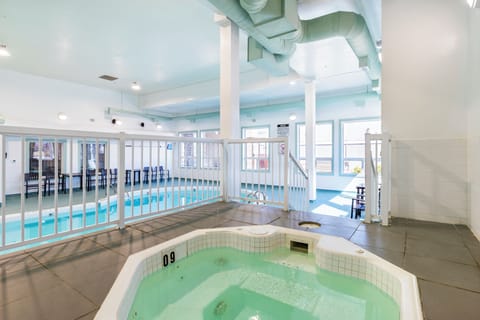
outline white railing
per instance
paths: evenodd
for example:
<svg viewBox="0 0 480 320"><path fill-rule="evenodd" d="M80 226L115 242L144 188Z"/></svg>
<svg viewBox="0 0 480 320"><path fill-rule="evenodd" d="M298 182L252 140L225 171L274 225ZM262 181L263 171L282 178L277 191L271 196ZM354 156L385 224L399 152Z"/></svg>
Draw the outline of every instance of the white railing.
<svg viewBox="0 0 480 320"><path fill-rule="evenodd" d="M290 209L298 210L303 211L309 211L308 182L308 175L299 162L295 158L290 152L289 157L290 160L288 164L289 177L289 181L288 186L289 186L288 199Z"/></svg>
<svg viewBox="0 0 480 320"><path fill-rule="evenodd" d="M90 230L118 226L122 228L126 222L164 213L168 213L222 199L222 173L223 141L218 139L197 139L86 132L4 127L0 129L2 154L0 186L1 202L0 237L0 251L39 242L86 232Z"/></svg>
<svg viewBox="0 0 480 320"><path fill-rule="evenodd" d="M1 127L0 132L1 137L0 186L1 215L0 220L0 253L34 243L41 243L50 239L71 236L102 228L117 227L123 228L126 223L160 214L166 214L194 206L222 200L241 200L249 203L279 206L285 209L306 210L307 192L306 174L288 152L287 138L241 140L203 139L146 135L118 134L12 127Z"/></svg>
<svg viewBox="0 0 480 320"><path fill-rule="evenodd" d="M225 190L224 195L228 196L228 200L240 201L248 203L268 205L281 207L285 210L293 209L298 210L306 210L308 207L306 175L299 165L288 152L288 138L252 138L250 139L233 139L227 140L225 149L227 154L225 173Z"/></svg>
<svg viewBox="0 0 480 320"><path fill-rule="evenodd" d="M380 221L385 226L389 224L389 217L391 206L390 202L391 178L391 167L390 162L391 156L391 142L390 135L385 133L381 134L374 134L366 133L365 138L365 223Z"/></svg>

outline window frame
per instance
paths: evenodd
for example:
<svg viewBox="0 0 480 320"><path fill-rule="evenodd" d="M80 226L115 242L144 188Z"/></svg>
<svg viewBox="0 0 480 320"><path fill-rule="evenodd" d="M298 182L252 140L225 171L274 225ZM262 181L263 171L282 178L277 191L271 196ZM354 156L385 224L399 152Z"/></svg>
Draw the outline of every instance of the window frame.
<svg viewBox="0 0 480 320"><path fill-rule="evenodd" d="M203 144L200 144L200 168L205 169L219 169L220 167L220 160L217 165L209 166L204 164L204 148ZM204 130L200 130L199 133L200 138L205 138L202 136L202 133L209 132L218 132L218 137L220 134L220 129L202 129Z"/></svg>
<svg viewBox="0 0 480 320"><path fill-rule="evenodd" d="M265 159L266 158L268 162L267 167L266 169L260 169L260 166L258 162L258 166L257 164L258 169L249 169L248 166L248 160L245 164L244 157L245 151L246 146L244 144L241 150L241 157L242 161L241 166L241 171L246 172L270 172L270 159L271 152L270 147L270 143L265 146L266 155ZM255 129L264 128L268 130L268 137L264 137L266 138L270 138L271 132L271 126L268 124L264 125L248 126L241 127L241 139L247 139L244 134L246 130L251 129ZM257 158L251 158L254 159L259 159Z"/></svg>
<svg viewBox="0 0 480 320"><path fill-rule="evenodd" d="M355 161L360 161L362 170L364 169L365 165L365 157L358 158L354 157L350 158L344 158L344 124L347 123L375 121L378 121L380 125L380 131L381 129L381 117L366 117L362 118L339 119L339 147L340 145L339 152L339 176L356 176L357 174L353 172L349 173L344 172L344 160ZM364 135L363 137L363 147L365 144Z"/></svg>
<svg viewBox="0 0 480 320"><path fill-rule="evenodd" d="M179 141L179 157L178 162L179 168L184 169L197 169L198 167L197 159L198 157L198 152L197 147L198 149L198 143L196 142L192 142L193 147L192 145L193 154L191 157L193 160L193 165L188 165L184 160L188 158L185 155L185 148L187 144L187 143ZM188 130L186 131L181 131L177 132L177 136L183 138L198 138L198 130ZM191 133L194 135L191 137L185 137L182 135L187 133Z"/></svg>
<svg viewBox="0 0 480 320"><path fill-rule="evenodd" d="M317 175L328 176L333 176L335 168L334 167L334 152L335 148L334 139L335 139L334 134L334 120L319 120L321 121L316 121L316 125L326 124L330 124L331 128L331 158L319 157L315 157L315 169L317 160L330 160L331 166L331 172L319 172L315 170ZM295 128L296 128L295 133L296 134L295 138L296 156L297 160L301 163L302 158L300 156L299 130L301 125L306 126L305 122L297 122ZM315 148L318 145L326 145L324 144L317 144L315 140Z"/></svg>

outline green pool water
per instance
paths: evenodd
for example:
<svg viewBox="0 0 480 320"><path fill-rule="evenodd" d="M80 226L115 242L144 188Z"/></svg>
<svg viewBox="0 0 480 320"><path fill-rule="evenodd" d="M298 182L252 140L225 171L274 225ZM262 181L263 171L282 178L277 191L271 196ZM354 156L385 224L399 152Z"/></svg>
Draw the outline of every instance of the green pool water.
<svg viewBox="0 0 480 320"><path fill-rule="evenodd" d="M396 303L387 295L366 281L322 270L316 267L313 256L282 249L266 254L254 254L228 248L216 248L200 251L186 258L173 263L147 277L141 282L128 316L128 320L167 319L264 320L292 319L307 320L313 319L332 320L361 320L392 320L399 319L399 309Z"/></svg>

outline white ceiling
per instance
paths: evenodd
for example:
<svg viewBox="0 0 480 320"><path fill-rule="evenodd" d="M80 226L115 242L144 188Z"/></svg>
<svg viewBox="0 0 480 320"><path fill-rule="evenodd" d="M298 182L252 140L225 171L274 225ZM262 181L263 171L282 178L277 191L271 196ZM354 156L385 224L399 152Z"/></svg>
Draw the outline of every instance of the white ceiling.
<svg viewBox="0 0 480 320"><path fill-rule="evenodd" d="M140 107L148 108L148 112L159 112L179 115L218 110L219 38L218 26L213 22L213 12L206 0L85 0L81 1L61 0L0 0L0 44L6 44L12 57L0 59L1 68L131 93L130 85L134 80L141 84ZM370 83L364 71L359 69L357 59L344 39L331 39L312 43L299 45L289 64L302 76L317 78L318 93L332 94L344 91L361 90L365 91ZM242 106L250 106L301 99L304 89L300 78L294 86L289 83L298 77L271 78L246 62L246 35L242 33L240 39L240 67L242 88L241 99ZM380 0L299 0L299 13L302 18L318 16L334 11L347 9L354 3L356 8L351 9L363 14L375 39L381 40L380 19ZM104 74L120 78L113 82L108 82L97 77Z"/></svg>

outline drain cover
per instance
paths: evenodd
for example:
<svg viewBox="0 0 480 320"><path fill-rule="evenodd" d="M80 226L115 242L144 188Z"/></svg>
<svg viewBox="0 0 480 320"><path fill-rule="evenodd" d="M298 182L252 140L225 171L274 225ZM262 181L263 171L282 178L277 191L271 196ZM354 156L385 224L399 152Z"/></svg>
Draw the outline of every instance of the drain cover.
<svg viewBox="0 0 480 320"><path fill-rule="evenodd" d="M321 224L316 222L310 221L303 221L298 224L298 225L305 228L309 229L313 229L321 227Z"/></svg>

